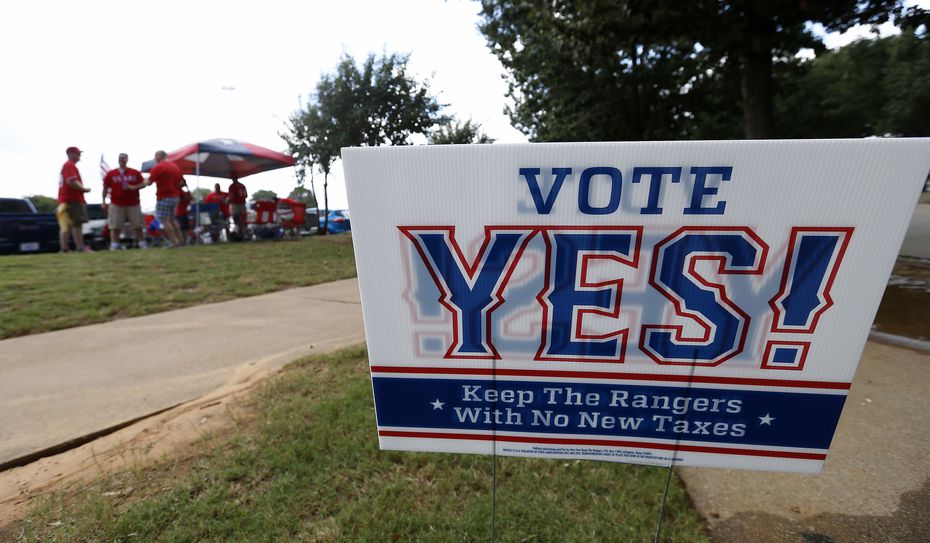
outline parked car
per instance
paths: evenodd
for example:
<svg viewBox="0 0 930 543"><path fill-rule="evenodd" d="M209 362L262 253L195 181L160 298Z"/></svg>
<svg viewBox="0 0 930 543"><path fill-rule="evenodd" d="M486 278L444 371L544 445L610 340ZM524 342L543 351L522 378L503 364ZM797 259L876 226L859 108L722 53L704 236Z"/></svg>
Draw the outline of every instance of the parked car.
<svg viewBox="0 0 930 543"><path fill-rule="evenodd" d="M328 228L328 232L334 234L347 232L351 231L351 222L348 210L330 210L329 213ZM324 218L321 214L319 224L321 230L324 226Z"/></svg>
<svg viewBox="0 0 930 543"><path fill-rule="evenodd" d="M11 253L26 253L48 251L57 251L60 246L57 220L54 213L38 213L32 202L27 199L7 198L0 198L0 254Z"/></svg>
<svg viewBox="0 0 930 543"><path fill-rule="evenodd" d="M109 246L109 235L107 227L107 214L103 209L102 204L86 204L87 210L88 221L82 225L82 233L86 244L97 250L105 248Z"/></svg>
<svg viewBox="0 0 930 543"><path fill-rule="evenodd" d="M303 236L317 234L319 231L319 218L320 213L317 208L307 208L305 218L304 227L300 229L299 233Z"/></svg>

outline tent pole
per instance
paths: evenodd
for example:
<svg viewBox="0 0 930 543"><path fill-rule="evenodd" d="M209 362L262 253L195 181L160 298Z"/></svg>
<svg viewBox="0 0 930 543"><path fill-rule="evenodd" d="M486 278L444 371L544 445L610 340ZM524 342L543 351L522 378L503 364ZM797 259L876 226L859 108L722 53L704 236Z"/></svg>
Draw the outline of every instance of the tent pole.
<svg viewBox="0 0 930 543"><path fill-rule="evenodd" d="M196 200L195 227L195 244L197 244L199 239L200 215L201 211L200 202ZM200 183L200 156L199 145L198 143L196 155L196 164L195 168L196 174L196 193L199 193Z"/></svg>

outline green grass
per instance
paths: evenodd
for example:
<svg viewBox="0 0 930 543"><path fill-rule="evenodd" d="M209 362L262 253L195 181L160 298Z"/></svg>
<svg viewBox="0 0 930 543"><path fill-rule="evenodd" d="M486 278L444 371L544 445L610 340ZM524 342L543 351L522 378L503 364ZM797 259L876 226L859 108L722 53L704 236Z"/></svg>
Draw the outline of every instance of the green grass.
<svg viewBox="0 0 930 543"><path fill-rule="evenodd" d="M311 285L356 276L350 235L312 237L298 241L191 246L178 249L158 249L82 254L52 254L0 257L0 339L43 332L260 294L292 287Z"/></svg>
<svg viewBox="0 0 930 543"><path fill-rule="evenodd" d="M353 349L328 357L310 358L296 362L249 400L232 431L219 432L194 446L199 452L160 466L113 475L72 493L50 496L24 521L22 541L155 541L188 542L214 541L413 542L488 541L490 536L492 458L472 455L380 452L377 447L370 380L364 350ZM664 469L599 462L498 458L497 470L496 535L499 542L651 542L666 473ZM663 532L663 541L697 542L708 541L677 480L673 482Z"/></svg>

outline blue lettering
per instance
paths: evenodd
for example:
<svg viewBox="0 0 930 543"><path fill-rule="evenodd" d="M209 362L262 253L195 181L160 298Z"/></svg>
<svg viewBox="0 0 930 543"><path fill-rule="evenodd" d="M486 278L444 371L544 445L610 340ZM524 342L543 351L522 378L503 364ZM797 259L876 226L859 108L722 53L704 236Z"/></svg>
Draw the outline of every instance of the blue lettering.
<svg viewBox="0 0 930 543"><path fill-rule="evenodd" d="M549 214L566 177L572 173L572 168L553 168L551 174L555 176L553 184L546 198L543 198L540 185L537 178L541 170L538 168L520 168L519 173L525 178L538 213L541 214Z"/></svg>
<svg viewBox="0 0 930 543"><path fill-rule="evenodd" d="M451 228L443 232L401 227L402 232L412 241L441 293L440 303L452 312L454 341L445 355L451 358L461 356L469 358L500 358L491 342L491 313L502 301L500 295L523 249L534 231L507 232L493 232L489 233L474 263L469 267L458 248Z"/></svg>
<svg viewBox="0 0 930 543"><path fill-rule="evenodd" d="M660 364L717 365L742 352L750 317L728 298L725 285L705 278L693 266L697 260L718 261L720 274L761 274L768 246L747 229L719 230L710 233L686 226L656 246L657 260L651 272L650 283L674 304L676 314L694 321L704 330L700 337L685 337L682 325L643 325L640 346L644 353Z"/></svg>
<svg viewBox="0 0 930 543"><path fill-rule="evenodd" d="M812 333L820 315L832 305L830 294L832 279L839 266L852 233L852 228L793 228L779 293L769 302L775 313L772 331Z"/></svg>
<svg viewBox="0 0 930 543"><path fill-rule="evenodd" d="M710 187L706 186L708 175L721 175L721 182L726 182L730 181L732 171L732 167L692 167L690 173L694 175L694 184L690 207L685 208L683 214L723 214L726 206L726 202L721 200L713 207L703 207L703 201L705 196L712 196L718 194L718 187Z"/></svg>
<svg viewBox="0 0 930 543"><path fill-rule="evenodd" d="M593 284L587 277L587 264L590 259L608 259L636 267L639 230L626 229L626 231L606 233L602 231L582 232L546 232L547 245L551 246L546 279L546 286L540 296L544 311L544 332L536 359L541 360L568 360L597 359L619 360L622 356L627 330L623 329L600 335L585 335L581 330L585 314L602 315L615 318L619 316L619 307L622 279Z"/></svg>
<svg viewBox="0 0 930 543"><path fill-rule="evenodd" d="M610 167L594 167L585 169L582 173L580 181L578 199L579 210L583 213L593 215L601 215L614 213L618 208L620 203L622 175L618 169ZM611 190L609 201L604 207L595 207L590 204L590 193L591 179L598 175L605 175L610 178Z"/></svg>
<svg viewBox="0 0 930 543"><path fill-rule="evenodd" d="M636 167L633 171L631 182L635 184L640 182L642 176L646 175L650 176L650 182L648 199L646 207L642 208L640 214L661 214L663 210L659 205L661 190L662 177L666 175L671 175L671 183L679 183L681 175L682 168L678 167Z"/></svg>

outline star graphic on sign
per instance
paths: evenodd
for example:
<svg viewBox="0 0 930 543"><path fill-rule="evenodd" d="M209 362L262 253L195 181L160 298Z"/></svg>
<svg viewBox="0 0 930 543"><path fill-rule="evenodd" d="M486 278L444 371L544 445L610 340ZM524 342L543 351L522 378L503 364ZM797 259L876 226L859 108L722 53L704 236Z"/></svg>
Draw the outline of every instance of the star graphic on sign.
<svg viewBox="0 0 930 543"><path fill-rule="evenodd" d="M758 417L760 420L760 425L766 425L771 426L772 421L775 420L775 417L771 417L769 413L766 414L766 415L762 417Z"/></svg>
<svg viewBox="0 0 930 543"><path fill-rule="evenodd" d="M443 408L444 402L441 402L438 398L433 402L431 402L431 406L432 405L434 410L442 410Z"/></svg>

